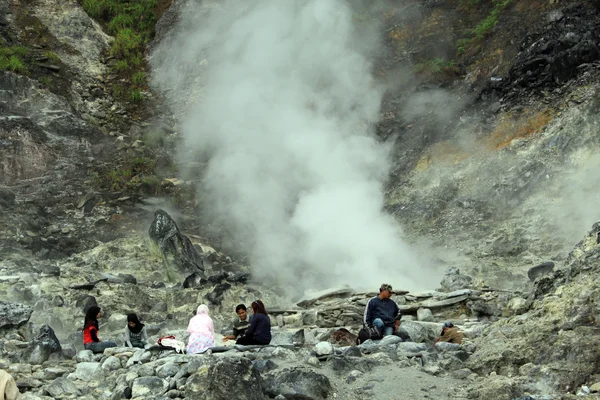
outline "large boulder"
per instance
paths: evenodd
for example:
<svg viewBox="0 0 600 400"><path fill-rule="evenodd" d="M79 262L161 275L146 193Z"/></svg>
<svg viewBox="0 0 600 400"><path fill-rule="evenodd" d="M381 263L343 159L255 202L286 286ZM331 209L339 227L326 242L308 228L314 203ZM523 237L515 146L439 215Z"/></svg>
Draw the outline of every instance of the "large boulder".
<svg viewBox="0 0 600 400"><path fill-rule="evenodd" d="M208 400L230 399L233 393L236 400L263 400L264 396L262 393L262 381L259 373L253 366L252 362L245 358L241 358L233 360L221 360L208 369L208 392L205 398Z"/></svg>
<svg viewBox="0 0 600 400"><path fill-rule="evenodd" d="M398 334L406 336L407 335L409 336L412 342L422 343L427 342L431 342L436 338L436 333L430 329L416 322L410 321L402 321L400 326L398 330Z"/></svg>
<svg viewBox="0 0 600 400"><path fill-rule="evenodd" d="M188 276L193 274L204 273L204 267L202 259L192 244L188 237L182 234L177 225L170 215L163 210L159 209L154 213L154 219L151 224L148 232L151 239L159 248L169 266L174 266L181 273L181 282Z"/></svg>
<svg viewBox="0 0 600 400"><path fill-rule="evenodd" d="M43 325L38 334L31 344L28 360L29 364L41 364L48 360L52 353L60 352L62 349L59 341L55 334L54 330L49 325Z"/></svg>
<svg viewBox="0 0 600 400"><path fill-rule="evenodd" d="M61 377L54 380L46 389L46 393L51 397L55 399L72 398L81 394L80 391L72 380L65 377Z"/></svg>
<svg viewBox="0 0 600 400"><path fill-rule="evenodd" d="M136 378L133 382L132 389L132 398L156 398L161 396L167 391L169 387L169 383L164 379L154 376L149 376L145 377Z"/></svg>
<svg viewBox="0 0 600 400"><path fill-rule="evenodd" d="M264 379L265 383L264 386L265 394L272 398L281 395L288 399L295 399L318 400L326 399L331 394L332 388L329 380L326 376L316 372L309 368L305 367L293 367L280 370L273 371L265 375Z"/></svg>
<svg viewBox="0 0 600 400"><path fill-rule="evenodd" d="M19 327L24 324L28 321L33 311L33 309L29 306L17 303L8 302L4 301L0 301L0 329L7 328L12 328Z"/></svg>
<svg viewBox="0 0 600 400"><path fill-rule="evenodd" d="M554 270L555 264L552 262L544 262L544 263L537 265L533 267L528 270L528 278L533 282L538 278L548 275Z"/></svg>

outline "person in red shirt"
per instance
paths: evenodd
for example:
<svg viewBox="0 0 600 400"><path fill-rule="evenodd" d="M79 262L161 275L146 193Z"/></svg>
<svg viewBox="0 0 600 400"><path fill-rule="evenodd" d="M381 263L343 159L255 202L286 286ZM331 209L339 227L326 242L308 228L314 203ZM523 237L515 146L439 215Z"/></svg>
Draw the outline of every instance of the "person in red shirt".
<svg viewBox="0 0 600 400"><path fill-rule="evenodd" d="M101 308L97 306L93 306L88 309L85 318L83 333L83 337L84 347L86 350L90 350L95 353L103 353L106 348L117 347L117 344L111 341L101 341L98 337L98 331L99 329L98 320L102 315Z"/></svg>

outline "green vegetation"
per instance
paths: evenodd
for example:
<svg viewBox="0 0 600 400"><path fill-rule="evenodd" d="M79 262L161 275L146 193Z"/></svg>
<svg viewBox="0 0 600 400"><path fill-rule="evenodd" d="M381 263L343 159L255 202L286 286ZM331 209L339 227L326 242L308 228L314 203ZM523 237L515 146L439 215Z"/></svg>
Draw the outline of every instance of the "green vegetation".
<svg viewBox="0 0 600 400"><path fill-rule="evenodd" d="M139 72L134 73L132 77L132 81L134 85L138 86L142 86L145 84L146 80L146 73L141 71L137 71Z"/></svg>
<svg viewBox="0 0 600 400"><path fill-rule="evenodd" d="M154 160L147 156L138 156L126 161L123 164L96 177L96 183L101 186L107 185L111 191L137 191L143 184L147 187L152 184L151 190L156 190L155 186L160 185L160 179L153 175L153 171L156 164Z"/></svg>
<svg viewBox="0 0 600 400"><path fill-rule="evenodd" d="M51 62L58 63L60 62L60 60L59 56L55 53L51 51L46 51L45 53L44 51L44 56L48 58Z"/></svg>
<svg viewBox="0 0 600 400"><path fill-rule="evenodd" d="M477 41L484 38L497 24L499 20L499 17L504 8L510 4L512 0L492 0L493 7L490 13L478 24L469 33L469 37L460 39L456 42L458 54L462 54L468 47ZM473 7L479 3L479 0L461 0L468 7Z"/></svg>
<svg viewBox="0 0 600 400"><path fill-rule="evenodd" d="M473 33L476 38L480 39L484 37L487 33L497 25L499 16L501 12L512 0L493 0L494 7L489 15L479 24L473 29Z"/></svg>
<svg viewBox="0 0 600 400"><path fill-rule="evenodd" d="M437 58L416 64L414 68L416 72L426 72L432 74L439 74L448 70L455 67L455 61L453 60L447 61L442 58Z"/></svg>
<svg viewBox="0 0 600 400"><path fill-rule="evenodd" d="M29 71L23 59L23 57L28 55L31 51L27 48L22 46L13 46L9 47L0 47L0 71L10 71L21 74L25 74Z"/></svg>
<svg viewBox="0 0 600 400"><path fill-rule="evenodd" d="M123 60L119 60L115 63L114 67L115 71L124 71L128 69L129 68L129 64L127 60L125 59Z"/></svg>
<svg viewBox="0 0 600 400"><path fill-rule="evenodd" d="M117 60L114 69L123 78L130 79L131 87L126 84L116 84L121 88L113 87L113 93L114 97L127 98L131 101L136 102L143 100L142 91L146 83L144 71L144 60L143 55L144 49L149 40L153 37L156 20L155 9L157 5L157 0L79 0L88 15L100 22L107 32L116 37L109 50L109 54Z"/></svg>
<svg viewBox="0 0 600 400"><path fill-rule="evenodd" d="M134 103L140 102L143 98L143 97L142 93L140 89L132 89L130 92L130 101Z"/></svg>
<svg viewBox="0 0 600 400"><path fill-rule="evenodd" d="M51 88L53 85L52 79L50 77L46 76L44 77L42 77L38 78L38 81L48 88Z"/></svg>

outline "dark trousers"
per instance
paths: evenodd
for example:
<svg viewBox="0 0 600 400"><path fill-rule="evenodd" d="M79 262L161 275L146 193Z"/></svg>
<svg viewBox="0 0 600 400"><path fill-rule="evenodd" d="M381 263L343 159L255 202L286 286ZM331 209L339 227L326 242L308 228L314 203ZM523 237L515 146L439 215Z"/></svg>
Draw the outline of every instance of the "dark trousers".
<svg viewBox="0 0 600 400"><path fill-rule="evenodd" d="M257 340L252 337L242 336L244 337L240 337L236 342L236 345L267 345L270 343L268 342L262 342Z"/></svg>
<svg viewBox="0 0 600 400"><path fill-rule="evenodd" d="M85 345L84 346L85 350L90 350L94 353L103 353L105 349L113 347L117 347L117 344L111 341L103 341L101 342L92 342Z"/></svg>

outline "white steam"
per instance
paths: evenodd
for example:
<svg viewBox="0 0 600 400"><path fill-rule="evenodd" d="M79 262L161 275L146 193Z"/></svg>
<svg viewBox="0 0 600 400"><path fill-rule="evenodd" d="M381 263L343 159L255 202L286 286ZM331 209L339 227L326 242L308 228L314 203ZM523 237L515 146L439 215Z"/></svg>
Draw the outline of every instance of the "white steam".
<svg viewBox="0 0 600 400"><path fill-rule="evenodd" d="M182 109L181 99L186 99L184 128L186 156L208 156L208 166L203 177L202 194L211 198L214 218L232 230L251 258L256 276L284 286L294 285L298 289L319 289L341 284L373 289L385 281L399 288L413 289L434 284L435 278L421 276L419 261L400 238L401 232L392 218L382 212L384 183L388 172L388 149L372 136L372 126L378 120L382 91L372 77L369 56L376 42L368 29L357 29L353 22L353 10L344 0L254 0L225 2L208 10L192 3L181 12L181 30L163 42L153 55L154 81L159 88L170 90L170 99ZM199 98L192 100L194 93L200 93Z"/></svg>

